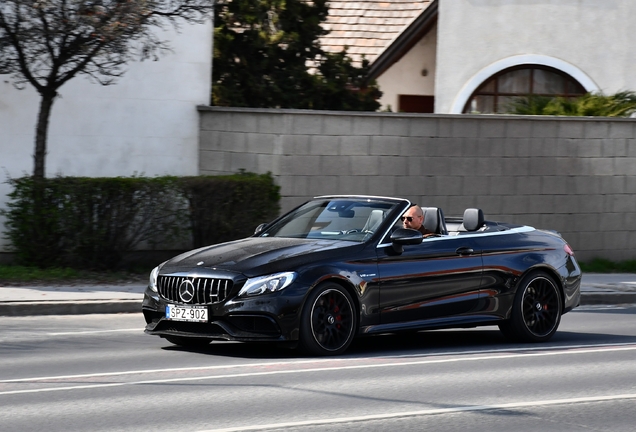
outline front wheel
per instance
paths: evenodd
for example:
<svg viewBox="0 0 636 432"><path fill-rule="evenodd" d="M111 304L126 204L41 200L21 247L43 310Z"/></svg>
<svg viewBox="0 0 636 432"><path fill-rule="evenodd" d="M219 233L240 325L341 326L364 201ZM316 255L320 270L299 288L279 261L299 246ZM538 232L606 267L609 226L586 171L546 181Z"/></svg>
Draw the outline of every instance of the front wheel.
<svg viewBox="0 0 636 432"><path fill-rule="evenodd" d="M300 342L303 349L311 354L320 355L337 355L343 353L350 345L355 335L356 325L356 314L352 298L344 288L334 283L326 283L317 287L308 297L301 316L300 329Z"/></svg>
<svg viewBox="0 0 636 432"><path fill-rule="evenodd" d="M537 271L526 275L520 283L514 301L511 316L509 320L499 325L500 330L507 338L523 342L543 342L549 340L556 331L560 323L562 304L560 293L554 280L547 274L541 271Z"/></svg>

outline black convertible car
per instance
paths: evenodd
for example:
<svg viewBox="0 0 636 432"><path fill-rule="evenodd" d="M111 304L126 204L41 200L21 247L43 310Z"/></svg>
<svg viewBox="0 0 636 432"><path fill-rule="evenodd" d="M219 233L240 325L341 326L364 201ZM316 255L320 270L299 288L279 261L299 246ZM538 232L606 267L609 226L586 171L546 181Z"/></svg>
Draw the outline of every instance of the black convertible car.
<svg viewBox="0 0 636 432"><path fill-rule="evenodd" d="M571 248L558 233L525 226L486 221L480 208L465 209L463 217L445 218L440 208L424 207L423 227L436 234L425 239L419 231L403 228L400 218L412 204L408 199L368 196L322 196L309 201L270 223L259 226L252 237L190 251L163 263L152 271L142 306L148 334L160 336L177 345L194 346L217 340L294 342L312 354L333 355L344 352L355 336L402 331L498 325L505 336L516 341L541 342L550 339L559 326L561 315L579 305L581 272Z"/></svg>

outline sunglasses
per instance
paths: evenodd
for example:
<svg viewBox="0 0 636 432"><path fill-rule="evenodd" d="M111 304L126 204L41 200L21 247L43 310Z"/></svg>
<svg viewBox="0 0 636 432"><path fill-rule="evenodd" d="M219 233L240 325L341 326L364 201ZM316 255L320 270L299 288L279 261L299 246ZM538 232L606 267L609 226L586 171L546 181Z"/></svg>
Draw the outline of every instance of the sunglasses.
<svg viewBox="0 0 636 432"><path fill-rule="evenodd" d="M413 221L413 217L409 216L407 217L403 216L399 219L404 222L405 220L409 220L407 221L411 222Z"/></svg>

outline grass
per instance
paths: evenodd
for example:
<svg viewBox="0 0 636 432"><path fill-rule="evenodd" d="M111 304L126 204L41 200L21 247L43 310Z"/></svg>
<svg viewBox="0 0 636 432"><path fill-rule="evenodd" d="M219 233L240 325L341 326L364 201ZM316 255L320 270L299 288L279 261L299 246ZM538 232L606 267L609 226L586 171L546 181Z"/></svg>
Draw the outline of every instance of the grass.
<svg viewBox="0 0 636 432"><path fill-rule="evenodd" d="M589 262L583 263L579 263L583 272L600 273L636 273L636 260L618 262L614 262L604 259L598 258Z"/></svg>
<svg viewBox="0 0 636 432"><path fill-rule="evenodd" d="M124 283L133 281L137 282L147 280L150 269L136 269L128 271L97 271L79 270L68 268L51 268L43 269L35 267L11 265L0 265L0 283L18 284L23 283L71 283L75 282L90 283Z"/></svg>

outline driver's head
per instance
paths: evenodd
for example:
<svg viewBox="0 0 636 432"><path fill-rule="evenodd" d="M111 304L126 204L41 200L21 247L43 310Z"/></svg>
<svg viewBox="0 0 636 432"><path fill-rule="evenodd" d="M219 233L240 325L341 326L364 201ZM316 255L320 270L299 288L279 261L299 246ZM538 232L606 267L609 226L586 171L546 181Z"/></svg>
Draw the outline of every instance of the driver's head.
<svg viewBox="0 0 636 432"><path fill-rule="evenodd" d="M424 216L423 210L417 205L413 205L405 212L401 218L403 223L403 227L417 230L421 227L423 222Z"/></svg>

